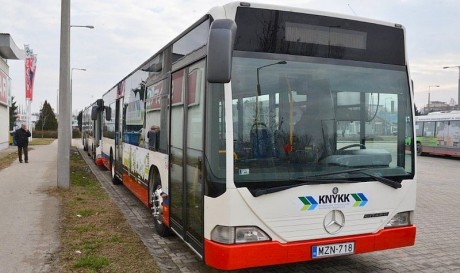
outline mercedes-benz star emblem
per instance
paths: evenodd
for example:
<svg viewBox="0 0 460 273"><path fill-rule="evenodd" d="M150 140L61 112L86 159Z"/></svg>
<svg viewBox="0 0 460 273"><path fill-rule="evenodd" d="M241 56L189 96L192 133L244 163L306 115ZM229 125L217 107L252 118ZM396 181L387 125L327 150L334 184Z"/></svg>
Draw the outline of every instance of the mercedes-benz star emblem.
<svg viewBox="0 0 460 273"><path fill-rule="evenodd" d="M338 187L334 187L332 191L333 194L337 194L339 191Z"/></svg>
<svg viewBox="0 0 460 273"><path fill-rule="evenodd" d="M338 210L332 210L325 216L323 224L326 231L330 234L337 234L344 227L345 223L345 217L342 211Z"/></svg>

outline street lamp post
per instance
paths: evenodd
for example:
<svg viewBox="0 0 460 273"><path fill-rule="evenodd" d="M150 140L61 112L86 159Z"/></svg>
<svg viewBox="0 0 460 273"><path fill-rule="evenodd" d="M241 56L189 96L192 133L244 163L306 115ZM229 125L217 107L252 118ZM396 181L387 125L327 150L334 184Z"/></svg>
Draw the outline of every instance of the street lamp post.
<svg viewBox="0 0 460 273"><path fill-rule="evenodd" d="M257 83L257 87L256 85L257 92L255 110L256 110L255 117L256 129L258 129L259 123L259 107L258 98L261 94L260 80L259 77L259 71L263 68L274 65L281 64L285 64L288 62L284 61L277 61L279 62L269 64L262 66L261 66L256 69Z"/></svg>
<svg viewBox="0 0 460 273"><path fill-rule="evenodd" d="M73 75L73 71L75 70L86 71L86 69L80 68L71 68L70 83L70 94L68 102L68 106L70 110L69 118L70 122L70 127L69 125L70 133L70 137L72 140L73 126L72 128L73 115L72 111L73 91L72 93L73 85L72 81ZM69 30L72 28L83 28L94 29L94 26L90 25L70 25Z"/></svg>
<svg viewBox="0 0 460 273"><path fill-rule="evenodd" d="M71 136L68 128L71 128L71 124L69 124L71 115L70 78L71 71L70 68L70 31L71 27L76 27L95 28L92 26L88 26L70 25L70 5L71 7L70 0L61 0L61 27L60 32L61 36L60 41L60 58L59 81L59 99L58 106L59 110L58 123L58 151L57 174L57 187L67 189L70 187L70 154Z"/></svg>
<svg viewBox="0 0 460 273"><path fill-rule="evenodd" d="M430 93L431 87L441 87L438 85L429 85L428 92L428 105L427 103L428 113L429 113L431 109L430 105L431 103L430 97Z"/></svg>
<svg viewBox="0 0 460 273"><path fill-rule="evenodd" d="M90 25L70 25L70 27L74 27L85 28L94 29L94 26Z"/></svg>
<svg viewBox="0 0 460 273"><path fill-rule="evenodd" d="M446 66L442 68L444 69L453 68L457 68L459 69L458 84L458 93L457 106L457 110L460 110L460 66Z"/></svg>
<svg viewBox="0 0 460 273"><path fill-rule="evenodd" d="M390 111L388 110L387 101L390 100L390 109L393 102L392 98L385 98L384 102L385 108L385 121L384 128L385 134L388 134L389 131L391 135L391 130L392 124L390 120L391 119L391 115L389 113ZM390 130L387 129L390 128Z"/></svg>
<svg viewBox="0 0 460 273"><path fill-rule="evenodd" d="M86 71L86 69L82 68L71 68L70 85L70 104L72 107L73 95L73 71L77 70L80 71ZM73 137L72 135L73 129L72 125L73 117L72 110L71 108L70 121L70 126L71 138Z"/></svg>
<svg viewBox="0 0 460 273"><path fill-rule="evenodd" d="M70 127L69 120L70 110L68 106L70 89L70 0L61 0L61 28L60 51L59 102L59 108L60 112L58 118L58 151L57 174L57 187L67 189L70 187L70 137L68 128Z"/></svg>
<svg viewBox="0 0 460 273"><path fill-rule="evenodd" d="M72 79L73 71L75 70L82 71L86 71L86 69L82 68L72 68L71 71L71 93L72 91Z"/></svg>
<svg viewBox="0 0 460 273"><path fill-rule="evenodd" d="M70 99L69 101L70 115L69 117L71 122L70 127L71 137L72 139L72 134L73 130L72 125L72 87L73 87L72 82L72 75L74 70L86 71L86 69L80 68L73 68L71 69L70 84ZM94 26L90 25L70 25L70 28L83 28L94 29Z"/></svg>
<svg viewBox="0 0 460 273"><path fill-rule="evenodd" d="M288 62L284 61L278 61L280 62L273 63L259 67L258 66L256 73L257 71L257 95L259 96L261 95L261 91L259 77L259 71L263 68L274 65L281 64L285 64Z"/></svg>

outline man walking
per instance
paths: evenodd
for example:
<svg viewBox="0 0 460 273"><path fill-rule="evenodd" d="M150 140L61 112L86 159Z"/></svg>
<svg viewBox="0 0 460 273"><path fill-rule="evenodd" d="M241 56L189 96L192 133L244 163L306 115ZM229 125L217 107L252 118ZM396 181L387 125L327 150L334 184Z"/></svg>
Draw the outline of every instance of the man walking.
<svg viewBox="0 0 460 273"><path fill-rule="evenodd" d="M26 124L22 124L20 128L15 131L15 137L16 143L18 147L18 152L19 162L22 163L22 153L24 153L24 157L25 163L28 163L28 145L29 141L28 139L31 135L30 131L27 129Z"/></svg>

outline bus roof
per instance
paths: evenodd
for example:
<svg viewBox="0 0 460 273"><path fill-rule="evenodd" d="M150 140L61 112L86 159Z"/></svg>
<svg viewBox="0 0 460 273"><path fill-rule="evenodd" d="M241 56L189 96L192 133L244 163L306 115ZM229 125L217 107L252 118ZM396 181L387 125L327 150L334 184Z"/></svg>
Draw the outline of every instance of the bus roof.
<svg viewBox="0 0 460 273"><path fill-rule="evenodd" d="M385 26L401 28L405 32L404 27L400 24L381 21L373 19L336 13L317 10L307 9L285 6L268 4L247 2L235 1L236 2L231 2L222 6L216 6L210 9L205 15L201 17L194 23L182 32L172 40L161 48L144 62L133 70L122 79L102 94L102 97L111 92L116 88L119 83L125 80L135 73L148 65L152 61L160 55L164 50L172 45L209 16L210 16L214 19L224 19L228 18L235 19L237 8L241 6L246 7L250 7L264 9L294 12L339 18L348 20L352 20L381 25Z"/></svg>
<svg viewBox="0 0 460 273"><path fill-rule="evenodd" d="M215 19L235 18L236 10L238 7L242 6L265 9L286 11L293 12L311 14L351 20L364 22L388 26L393 27L404 28L401 24L378 20L357 16L343 14L323 11L310 9L278 5L259 3L245 2L238 1L234 2L231 2L222 6L214 7L207 13Z"/></svg>

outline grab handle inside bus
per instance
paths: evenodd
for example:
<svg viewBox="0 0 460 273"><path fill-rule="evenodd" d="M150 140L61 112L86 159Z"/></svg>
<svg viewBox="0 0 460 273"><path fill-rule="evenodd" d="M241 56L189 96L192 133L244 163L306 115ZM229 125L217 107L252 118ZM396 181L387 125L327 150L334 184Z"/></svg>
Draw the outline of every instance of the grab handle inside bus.
<svg viewBox="0 0 460 273"><path fill-rule="evenodd" d="M211 83L227 83L231 80L232 60L232 55L237 27L235 21L228 19L218 19L211 24L207 49L208 53L207 64L207 80Z"/></svg>

